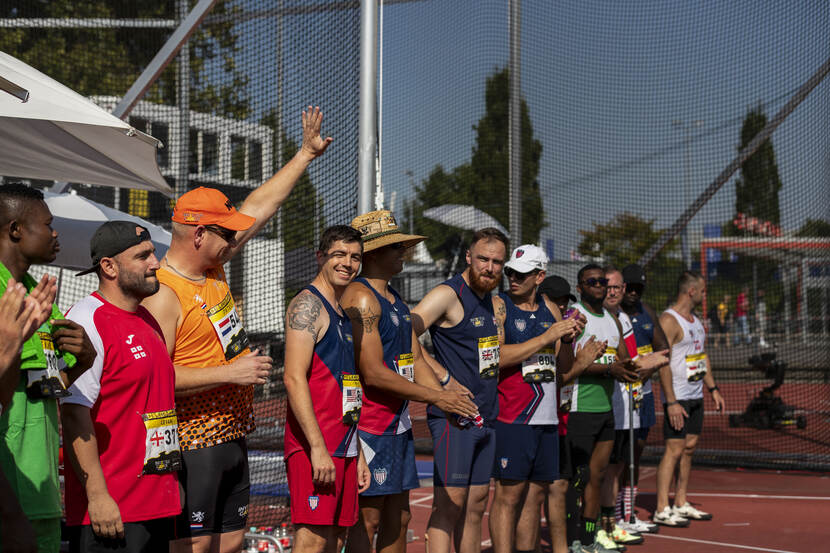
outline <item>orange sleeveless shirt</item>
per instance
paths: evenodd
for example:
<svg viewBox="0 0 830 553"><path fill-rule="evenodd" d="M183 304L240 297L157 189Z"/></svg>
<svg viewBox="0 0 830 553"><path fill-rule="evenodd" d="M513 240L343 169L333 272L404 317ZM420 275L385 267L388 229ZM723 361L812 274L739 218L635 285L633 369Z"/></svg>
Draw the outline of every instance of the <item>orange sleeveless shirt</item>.
<svg viewBox="0 0 830 553"><path fill-rule="evenodd" d="M194 282L175 274L162 266L157 272L159 281L174 291L180 303L182 315L181 323L177 329L172 358L174 365L199 368L230 364L238 356L249 352L248 339L235 306L222 269L208 271L204 282ZM191 395L175 397L179 429L179 439L182 449L199 449L241 438L255 429L253 413L253 387L227 384Z"/></svg>

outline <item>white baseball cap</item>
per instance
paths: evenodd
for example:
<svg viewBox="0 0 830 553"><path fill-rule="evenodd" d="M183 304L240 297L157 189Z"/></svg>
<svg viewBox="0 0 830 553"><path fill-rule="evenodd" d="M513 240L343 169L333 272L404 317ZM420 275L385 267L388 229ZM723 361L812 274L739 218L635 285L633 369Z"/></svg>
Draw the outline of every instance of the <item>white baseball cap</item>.
<svg viewBox="0 0 830 553"><path fill-rule="evenodd" d="M542 249L532 244L526 244L518 247L513 251L510 260L505 264L505 268L509 268L521 273L528 273L535 270L546 270L548 261L548 257Z"/></svg>

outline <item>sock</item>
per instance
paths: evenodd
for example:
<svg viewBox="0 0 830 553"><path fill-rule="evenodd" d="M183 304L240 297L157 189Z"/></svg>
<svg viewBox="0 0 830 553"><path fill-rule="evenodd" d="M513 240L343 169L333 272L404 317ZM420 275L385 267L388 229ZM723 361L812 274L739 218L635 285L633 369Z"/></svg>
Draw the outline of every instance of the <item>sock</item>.
<svg viewBox="0 0 830 553"><path fill-rule="evenodd" d="M615 507L615 516L616 520L628 520L625 513L624 502L624 494L627 493L628 488L623 488L619 490L616 498Z"/></svg>
<svg viewBox="0 0 830 553"><path fill-rule="evenodd" d="M621 492L622 496L622 515L623 520L628 521L632 507L632 496L630 487L626 486Z"/></svg>
<svg viewBox="0 0 830 553"><path fill-rule="evenodd" d="M580 540L583 546L591 546L594 542L597 529L597 519L591 519L583 518L583 524L581 530Z"/></svg>

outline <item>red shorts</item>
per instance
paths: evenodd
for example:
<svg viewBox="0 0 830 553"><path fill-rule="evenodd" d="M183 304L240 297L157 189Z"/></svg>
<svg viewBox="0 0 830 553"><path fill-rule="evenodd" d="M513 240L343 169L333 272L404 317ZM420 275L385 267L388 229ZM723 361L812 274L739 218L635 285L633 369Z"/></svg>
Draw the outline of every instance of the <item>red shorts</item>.
<svg viewBox="0 0 830 553"><path fill-rule="evenodd" d="M297 451L286 459L287 478L289 487L292 524L301 524L350 527L357 523L358 517L357 457L342 458L333 457L336 473L335 483L327 486L314 485L312 481L312 469L309 457L305 451Z"/></svg>

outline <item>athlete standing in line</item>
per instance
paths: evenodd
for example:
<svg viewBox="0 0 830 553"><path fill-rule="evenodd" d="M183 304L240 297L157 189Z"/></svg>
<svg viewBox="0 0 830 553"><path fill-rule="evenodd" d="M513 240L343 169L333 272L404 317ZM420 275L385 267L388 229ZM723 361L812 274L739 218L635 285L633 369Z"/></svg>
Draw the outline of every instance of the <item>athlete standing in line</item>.
<svg viewBox="0 0 830 553"><path fill-rule="evenodd" d="M459 383L472 393L483 423L481 427L472 421L461 427L433 405L428 408L428 422L434 446L434 499L427 531L430 553L449 553L453 542L458 553L478 553L481 549L481 525L488 498L495 454L495 433L492 426L498 412L497 381L500 345L493 304L492 291L498 287L508 250L508 241L502 232L494 228L485 228L475 232L466 255L467 268L461 273L432 289L412 311L413 326L418 336L429 328L438 363L447 371L443 374L436 374L441 384L451 389Z"/></svg>
<svg viewBox="0 0 830 553"><path fill-rule="evenodd" d="M623 268L622 273L625 289L621 302L622 311L631 319L638 355L646 355L656 351L669 350L669 345L654 309L642 300L647 281L645 271L638 265L632 264ZM634 471L633 487L630 482L630 471L623 469L617 501L618 511L617 524L626 530L641 532L655 532L657 527L651 522L641 520L635 516L634 526L629 526L629 515L635 508L638 488L640 460L650 429L656 423L652 378L645 378L642 390L642 398L637 414L641 426L635 432Z"/></svg>
<svg viewBox="0 0 830 553"><path fill-rule="evenodd" d="M185 490L185 508L177 523L177 539L171 546L173 552L228 553L241 550L247 520L250 484L245 436L255 428L253 417L253 385L265 383L271 370L271 358L249 350L247 337L221 267L273 217L309 164L326 150L332 139L320 137L322 117L319 107L302 112L303 139L301 149L279 172L249 194L238 212L227 197L217 190L200 187L179 197L172 218L172 241L157 273L162 286L158 293L146 299L144 303L161 327L176 370L177 413L184 470L179 474Z"/></svg>
<svg viewBox="0 0 830 553"><path fill-rule="evenodd" d="M147 229L130 221L110 221L98 228L90 244L93 267L79 274L97 272L99 282L97 291L78 302L67 312L67 317L85 328L97 352L95 363L69 389L72 395L61 400L61 413L67 458L74 469L66 471L66 513L70 534L70 549L75 552L93 552L105 549L135 553L167 551L174 527L174 516L181 512L177 472L181 466L174 401L175 372L157 323L139 302L158 291L159 283L156 274L159 264Z"/></svg>
<svg viewBox="0 0 830 553"><path fill-rule="evenodd" d="M499 371L499 414L494 426L496 430L495 494L490 510L490 533L495 553L534 552L539 536L541 505L550 486L559 476L559 449L556 389L560 367L567 372L574 364L579 371L594 362L604 348L601 343L591 340L578 352L574 363L571 341L583 328L584 320L580 318L563 320L559 309L553 302L537 295L538 286L544 281L548 259L544 252L535 245L523 245L514 250L503 271L510 284L509 292L500 294L494 301L502 345L502 366ZM513 345L539 345L535 352L515 363L508 364ZM565 363L557 363L557 354L566 357ZM567 343L560 347L559 340Z"/></svg>
<svg viewBox="0 0 830 553"><path fill-rule="evenodd" d="M363 404L358 429L362 450L372 477L370 487L360 495L360 523L349 532L347 551L354 553L368 553L372 548L372 538L377 533L377 550L386 553L403 553L406 548L406 535L410 519L409 490L420 487L415 462L414 442L408 404L411 399L431 404L446 412L474 418L478 409L465 393L442 389L413 332L409 307L389 284L391 278L402 271L404 256L408 250L426 237L402 234L391 211L377 210L358 216L350 224L361 232L363 243L362 269L359 277L347 287L340 303L351 320L354 334L355 357L364 387Z"/></svg>
<svg viewBox="0 0 830 553"><path fill-rule="evenodd" d="M676 301L660 317L660 323L671 347L671 360L669 365L661 369L661 378L664 406L664 436L666 447L657 471L657 503L653 522L668 526L687 526L689 519L700 520L710 520L712 516L692 506L686 499L691 469L692 458L703 424L704 413L703 394L703 384L707 387L718 411L724 409L724 399L714 381L709 360L704 350L706 337L704 326L694 311L703 301L706 280L699 274L691 271L683 271L678 280ZM669 506L669 489L673 476L679 464L674 507Z"/></svg>
<svg viewBox="0 0 830 553"><path fill-rule="evenodd" d="M357 437L357 424L361 416L362 392L356 367L351 323L339 303L346 288L356 275L361 263L362 245L360 232L350 226L336 225L323 231L317 257L319 272L309 285L299 292L290 303L286 315L285 382L289 406L285 437L285 456L291 504L291 519L296 531L294 546L296 553L333 553L341 550L347 529L358 521L358 493L368 489L371 477Z"/></svg>

